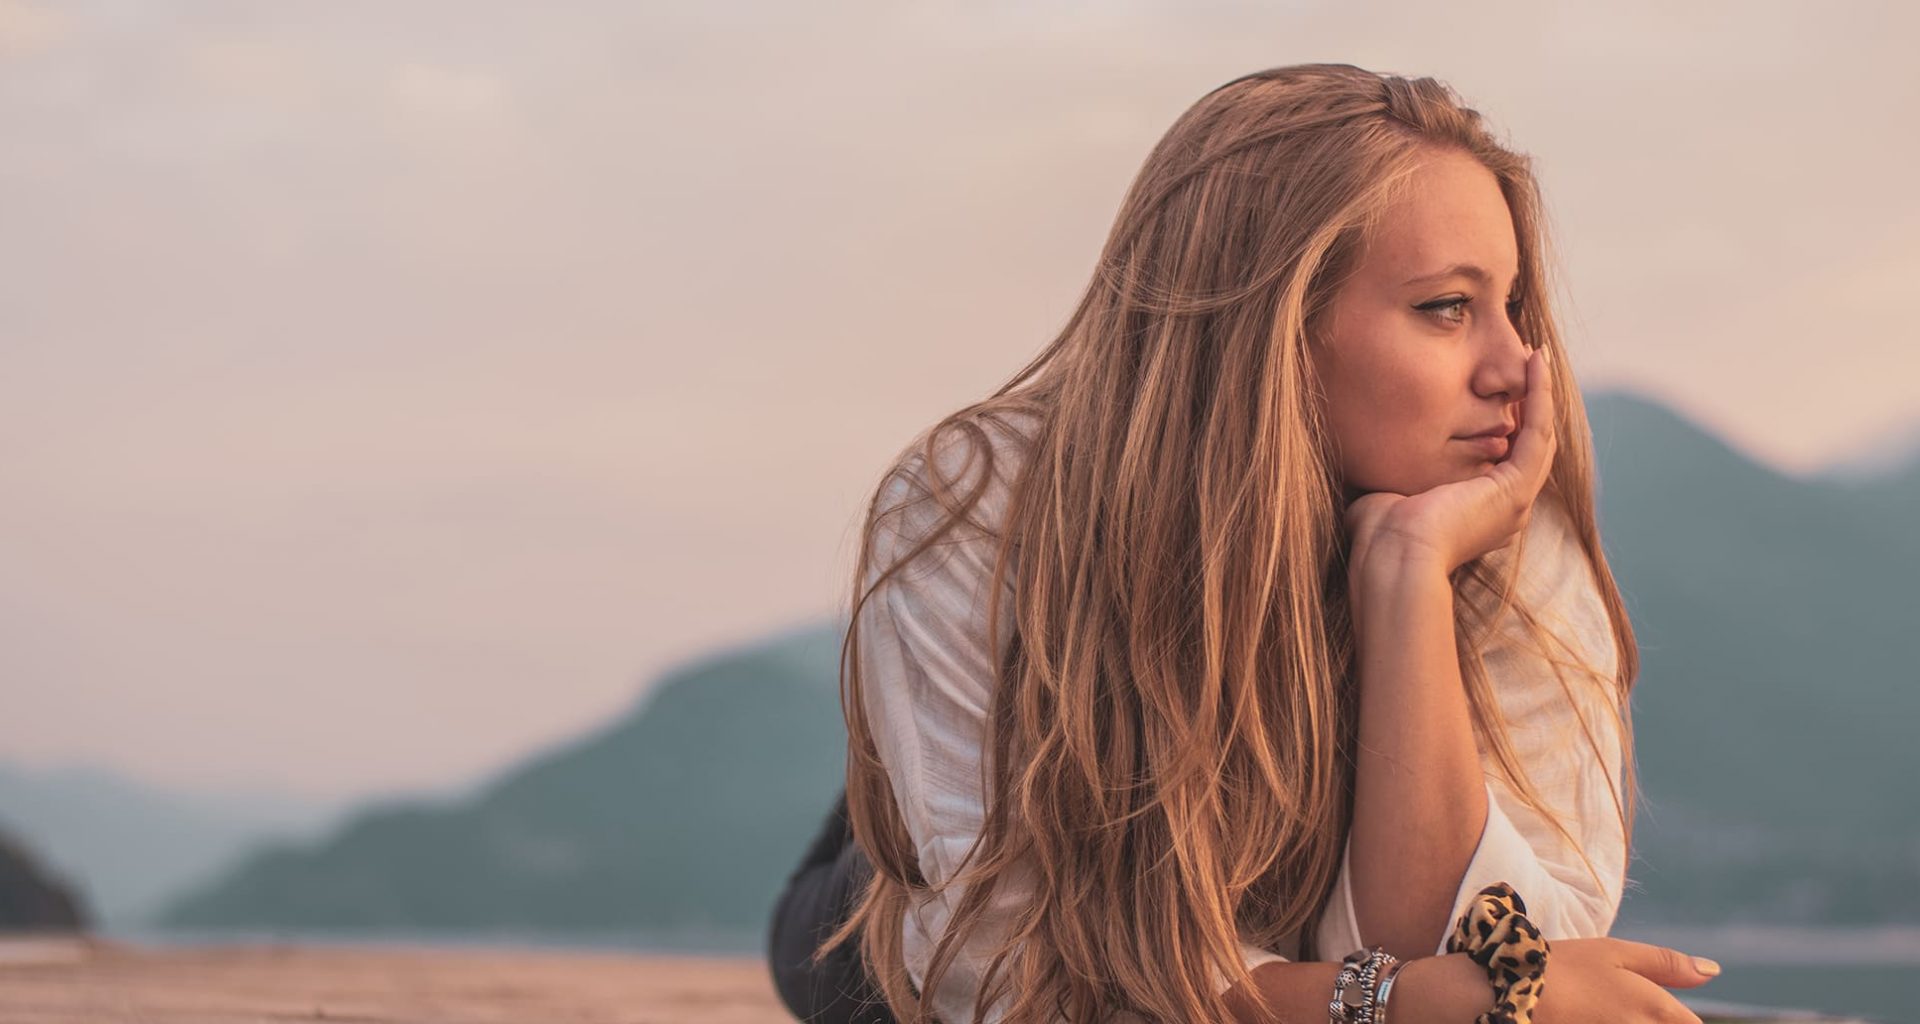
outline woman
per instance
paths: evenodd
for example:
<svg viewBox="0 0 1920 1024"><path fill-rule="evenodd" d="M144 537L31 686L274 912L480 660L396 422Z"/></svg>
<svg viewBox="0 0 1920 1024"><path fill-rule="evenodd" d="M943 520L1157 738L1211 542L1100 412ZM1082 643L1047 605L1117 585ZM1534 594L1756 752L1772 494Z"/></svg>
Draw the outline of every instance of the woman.
<svg viewBox="0 0 1920 1024"><path fill-rule="evenodd" d="M792 885L776 914L775 975L796 1014L820 1011L804 988L838 998L823 1020L1041 1021L1309 1021L1354 991L1334 960L1351 951L1373 958L1363 999L1387 997L1394 1022L1470 1020L1491 1006L1488 970L1448 945L1457 919L1490 884L1508 883L1552 953L1533 1018L1542 1023L1697 1020L1665 989L1707 979L1676 951L1606 938L1623 891L1633 812L1628 696L1639 666L1631 628L1598 540L1587 424L1549 306L1540 199L1526 158L1502 147L1443 84L1313 63L1246 74L1198 100L1154 148L1124 201L1091 285L1059 337L994 395L946 417L902 452L871 501L842 667L849 748L846 830L820 885ZM811 938L843 960L798 963L778 935ZM846 892L795 913L829 884Z"/></svg>

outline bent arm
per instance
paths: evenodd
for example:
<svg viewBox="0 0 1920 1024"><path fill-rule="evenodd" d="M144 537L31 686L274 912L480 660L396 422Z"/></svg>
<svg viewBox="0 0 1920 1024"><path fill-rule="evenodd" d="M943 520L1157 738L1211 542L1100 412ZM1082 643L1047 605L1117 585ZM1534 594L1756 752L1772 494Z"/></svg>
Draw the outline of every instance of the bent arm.
<svg viewBox="0 0 1920 1024"><path fill-rule="evenodd" d="M1570 694L1554 680L1555 671L1527 641L1504 635L1483 652L1489 673L1502 684L1496 693L1516 757L1571 836L1565 836L1479 759L1465 773L1453 758L1474 749L1451 636L1451 602L1439 569L1383 562L1379 572L1356 584L1355 609L1362 654L1362 745L1356 813L1340 875L1317 935L1321 949L1344 951L1377 941L1415 953L1444 952L1452 921L1484 885L1505 880L1525 899L1529 918L1550 938L1604 937L1619 911L1629 851L1619 815L1623 804L1624 710L1610 677L1616 665L1609 616L1589 570L1566 540L1563 517L1540 516L1525 583L1528 601L1599 676L1573 680ZM1408 822L1396 826L1391 815L1419 813L1454 799L1455 826L1474 826L1463 855L1458 831L1443 830L1438 855L1447 860L1425 877L1420 907L1399 904L1390 880L1357 877L1369 868L1391 872L1393 854L1415 859L1430 848ZM1432 723L1450 721L1455 734L1436 737ZM1415 778L1405 768L1413 763L1437 766ZM1407 722L1411 709L1430 720Z"/></svg>
<svg viewBox="0 0 1920 1024"><path fill-rule="evenodd" d="M1458 664L1454 632L1454 595L1444 567L1428 557L1396 550L1377 550L1360 569L1351 595L1357 636L1360 716L1353 816L1347 854L1354 922L1363 945L1381 944L1402 960L1429 954L1450 927L1456 893L1486 829L1490 806Z"/></svg>

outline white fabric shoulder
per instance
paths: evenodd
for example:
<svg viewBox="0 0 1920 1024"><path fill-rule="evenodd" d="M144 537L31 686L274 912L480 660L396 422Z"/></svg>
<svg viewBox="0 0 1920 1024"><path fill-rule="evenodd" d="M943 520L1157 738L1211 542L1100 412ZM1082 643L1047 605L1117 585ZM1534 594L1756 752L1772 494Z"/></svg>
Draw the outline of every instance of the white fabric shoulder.
<svg viewBox="0 0 1920 1024"><path fill-rule="evenodd" d="M998 653L987 650L986 603L997 538L961 524L883 586L863 611L859 652L864 673L863 704L923 873L931 884L950 879L984 827L986 726ZM1035 887L1031 868L1001 881L986 914L948 970L933 1001L937 1016L948 1022L970 1022L991 947L1004 935L1008 918L1029 904ZM906 511L884 513L876 526L868 584L930 531L946 512L929 494L921 457L905 459L886 481L881 510L898 509L910 500L921 499ZM957 885L909 909L904 924L905 959L916 987L922 987L933 951L963 892ZM995 431L996 473L974 514L982 523L1001 523L1011 482L1024 458L1021 434L1010 435ZM977 459L967 470L964 444L956 441L935 453L947 478L963 495L983 467ZM1242 942L1242 955L1249 968L1288 957ZM1010 636L1013 592L1010 577L1002 597L1001 642ZM984 1021L999 1022L1007 1004L1005 998L988 1008Z"/></svg>

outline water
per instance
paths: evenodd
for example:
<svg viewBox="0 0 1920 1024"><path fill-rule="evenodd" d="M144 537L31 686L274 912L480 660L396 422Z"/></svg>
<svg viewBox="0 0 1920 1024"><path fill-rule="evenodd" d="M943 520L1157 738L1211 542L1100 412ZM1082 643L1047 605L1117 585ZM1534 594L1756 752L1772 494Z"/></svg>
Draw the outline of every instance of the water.
<svg viewBox="0 0 1920 1024"><path fill-rule="evenodd" d="M1684 927L1678 926L1617 927L1614 937L1672 947L1688 954L1708 956L1722 963L1723 974L1698 988L1673 991L1684 1001L1711 1000L1856 1015L1887 1024L1920 1024L1920 927L1828 928L1759 926Z"/></svg>
<svg viewBox="0 0 1920 1024"><path fill-rule="evenodd" d="M1914 1012L1920 1001L1920 967L1852 966L1791 967L1772 965L1723 965L1723 974L1700 988L1674 992L1684 1003L1710 999L1750 1005L1815 1010L1830 1014L1854 1015L1889 1024L1920 1024L1920 1015Z"/></svg>

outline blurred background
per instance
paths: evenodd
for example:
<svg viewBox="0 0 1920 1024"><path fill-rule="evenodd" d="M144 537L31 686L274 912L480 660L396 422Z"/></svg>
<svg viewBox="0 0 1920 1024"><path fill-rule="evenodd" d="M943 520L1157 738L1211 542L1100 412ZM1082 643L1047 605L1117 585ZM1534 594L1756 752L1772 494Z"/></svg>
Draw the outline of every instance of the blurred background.
<svg viewBox="0 0 1920 1024"><path fill-rule="evenodd" d="M772 900L839 789L844 755L835 659L863 504L889 458L925 424L996 387L1054 335L1080 294L1126 185L1157 137L1199 95L1246 70L1319 59L1445 79L1538 163L1564 274L1561 310L1601 453L1602 529L1644 648L1634 707L1646 793L1618 935L1674 943L1727 964L1714 996L1885 1015L1913 1010L1920 946L1920 716L1920 360L1914 305L1920 266L1915 8L1893 4L1387 4L1184 2L177 3L0 1L0 581L0 904L20 923L76 922L126 936L385 936L759 953Z"/></svg>

